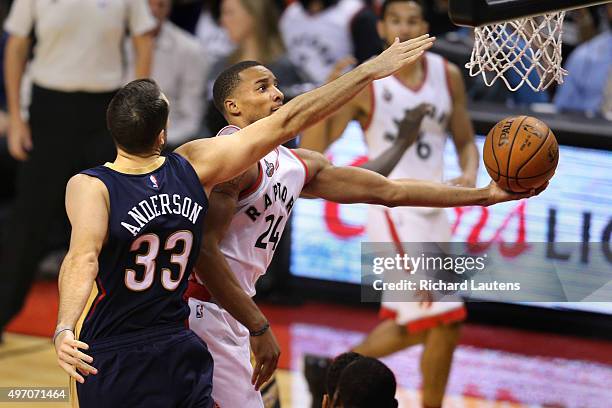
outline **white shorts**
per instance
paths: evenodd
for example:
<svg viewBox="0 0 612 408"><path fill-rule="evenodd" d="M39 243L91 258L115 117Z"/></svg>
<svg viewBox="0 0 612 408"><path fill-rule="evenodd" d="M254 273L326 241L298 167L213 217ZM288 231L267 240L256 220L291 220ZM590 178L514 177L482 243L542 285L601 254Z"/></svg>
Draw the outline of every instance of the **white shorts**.
<svg viewBox="0 0 612 408"><path fill-rule="evenodd" d="M447 242L451 240L451 228L445 211L441 209L428 209L404 207L399 207L390 209L378 206L370 206L368 217L368 241L375 242L414 243L414 246L403 244L401 250L405 253L412 256L420 256L420 246L415 243L426 242ZM410 332L426 330L439 325L465 320L466 316L466 311L463 303L458 295L451 299L446 298L445 302L433 302L430 307L423 307L417 300L408 302L389 301L389 293L383 291L380 314L380 318L393 319L397 324L406 326Z"/></svg>
<svg viewBox="0 0 612 408"><path fill-rule="evenodd" d="M189 298L190 313L189 320L189 327L201 338L205 341L214 361L213 384L212 396L220 408L263 408L263 401L260 392L255 390L251 382L253 371L250 358L249 332L244 326L233 318L228 312L221 308L217 304Z"/></svg>

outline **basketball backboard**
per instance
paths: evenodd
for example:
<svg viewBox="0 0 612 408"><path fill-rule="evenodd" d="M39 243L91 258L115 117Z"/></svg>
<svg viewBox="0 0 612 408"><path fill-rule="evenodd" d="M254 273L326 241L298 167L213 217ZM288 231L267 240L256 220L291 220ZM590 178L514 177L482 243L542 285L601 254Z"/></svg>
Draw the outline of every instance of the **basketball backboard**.
<svg viewBox="0 0 612 408"><path fill-rule="evenodd" d="M586 7L610 2L610 0L449 0L449 16L455 25L475 27L511 20L527 17L535 16L556 11L560 11Z"/></svg>

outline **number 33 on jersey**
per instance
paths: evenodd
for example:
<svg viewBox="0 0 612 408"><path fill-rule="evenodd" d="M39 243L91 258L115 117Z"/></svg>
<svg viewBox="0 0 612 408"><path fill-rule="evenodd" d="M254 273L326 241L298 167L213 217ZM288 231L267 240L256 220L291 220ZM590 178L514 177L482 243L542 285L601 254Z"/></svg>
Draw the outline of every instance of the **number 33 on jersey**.
<svg viewBox="0 0 612 408"><path fill-rule="evenodd" d="M177 154L171 153L150 169L141 169L135 173L124 169L116 168L109 164L87 170L83 173L103 181L108 191L110 209L108 230L109 238L102 248L99 258L99 270L94 290L77 328L77 334L84 341L122 334L127 331L184 321L189 316L189 308L182 298L187 286L189 273L199 253L204 217L208 208L208 202L196 173L188 162Z"/></svg>

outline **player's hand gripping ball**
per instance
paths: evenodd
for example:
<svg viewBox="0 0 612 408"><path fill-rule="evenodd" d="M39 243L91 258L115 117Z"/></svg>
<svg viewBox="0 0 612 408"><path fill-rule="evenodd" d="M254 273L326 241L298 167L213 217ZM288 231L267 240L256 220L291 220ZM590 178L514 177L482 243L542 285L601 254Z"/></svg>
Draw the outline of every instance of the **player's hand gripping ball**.
<svg viewBox="0 0 612 408"><path fill-rule="evenodd" d="M484 146L483 157L486 169L492 179L503 189L515 193L530 191L543 185L553 177L557 166L559 157L559 149L557 141L553 133L545 123L536 118L528 116L518 116L504 119L495 125L488 134Z"/></svg>

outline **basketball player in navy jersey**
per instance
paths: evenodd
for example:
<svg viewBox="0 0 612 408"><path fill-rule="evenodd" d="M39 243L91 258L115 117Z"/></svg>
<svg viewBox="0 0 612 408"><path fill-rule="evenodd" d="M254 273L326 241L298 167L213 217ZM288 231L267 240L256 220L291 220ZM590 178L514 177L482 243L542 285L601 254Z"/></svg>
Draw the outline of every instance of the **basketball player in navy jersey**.
<svg viewBox="0 0 612 408"><path fill-rule="evenodd" d="M166 157L159 156L167 139L168 101L152 80L136 80L117 91L107 110L107 123L118 152L116 161L86 171L71 178L66 188L66 208L72 227L70 247L62 266L59 279L60 302L57 328L53 339L60 366L72 377L73 405L88 407L212 407L213 403L211 395L213 362L204 343L184 326L190 310L183 299L188 276L200 250L201 224L208 207L208 197L214 185L234 177L247 169L276 146L291 139L309 124L330 113L373 80L389 75L417 58L434 41L425 36L418 40L396 44L380 56L365 63L336 81L296 98L268 118L232 136L198 140L185 144Z"/></svg>
<svg viewBox="0 0 612 408"><path fill-rule="evenodd" d="M189 325L208 345L215 360L214 396L221 406L252 408L265 406L257 389L273 374L279 355L278 345L265 318L251 299L255 292L255 283L268 267L286 223L298 197L320 198L341 203L372 203L391 207L408 206L447 207L467 205L488 205L532 196L535 192L514 194L503 191L493 182L486 188L457 187L425 180L390 180L372 171L356 167L334 167L322 154L305 149L288 149L280 145L234 179L216 186L210 196L210 210L205 221L203 250L195 269L195 280L190 281L188 294L191 310ZM213 87L214 102L230 125L220 133L238 132L270 117L283 105L283 95L272 72L257 62L242 62L231 67L219 75ZM250 366L250 344L256 357L255 367Z"/></svg>

